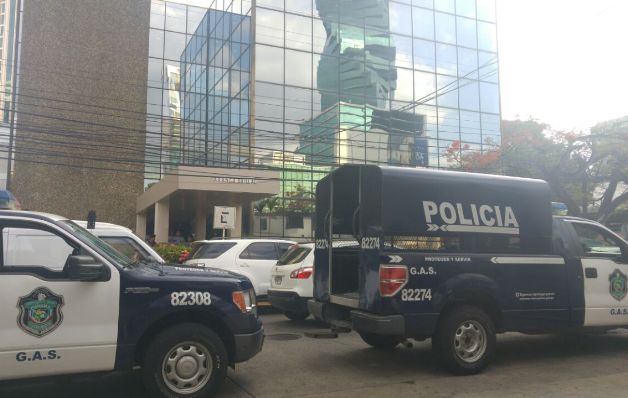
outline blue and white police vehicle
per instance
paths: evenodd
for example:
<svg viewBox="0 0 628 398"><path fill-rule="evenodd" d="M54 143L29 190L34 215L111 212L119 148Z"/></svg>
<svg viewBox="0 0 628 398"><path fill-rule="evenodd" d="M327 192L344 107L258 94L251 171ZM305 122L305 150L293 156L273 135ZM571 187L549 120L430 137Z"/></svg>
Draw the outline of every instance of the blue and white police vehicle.
<svg viewBox="0 0 628 398"><path fill-rule="evenodd" d="M478 373L488 365L495 350L496 333L512 331L531 333L571 330L601 331L628 326L628 243L602 225L585 219L552 215L551 195L546 181L424 169L348 165L338 169L319 182L316 195L316 230L314 280L314 299L308 302L309 311L340 329L353 329L371 346L390 349L407 339L432 339L432 347L449 369L458 374ZM360 242L352 247L339 247L333 243L344 239L354 239Z"/></svg>
<svg viewBox="0 0 628 398"><path fill-rule="evenodd" d="M3 320L0 324L0 381L43 376L131 369L137 366L141 367L146 389L154 397L209 397L226 377L227 367L249 359L260 351L263 343L263 328L257 316L255 297L250 280L240 275L223 270L170 266L158 263L134 262L72 221L48 214L18 211L0 211L0 315Z"/></svg>

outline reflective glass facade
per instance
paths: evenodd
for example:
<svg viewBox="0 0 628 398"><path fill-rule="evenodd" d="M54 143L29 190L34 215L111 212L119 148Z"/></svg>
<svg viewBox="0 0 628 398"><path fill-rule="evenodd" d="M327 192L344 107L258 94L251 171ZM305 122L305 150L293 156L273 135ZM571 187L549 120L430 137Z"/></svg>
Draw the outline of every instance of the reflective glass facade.
<svg viewBox="0 0 628 398"><path fill-rule="evenodd" d="M215 0L200 18L189 19L191 7L185 7L187 19L176 27L186 32L184 44L168 50L168 3L153 1L153 6L164 10L164 37L151 33L151 52L154 41L163 47L162 65L173 65L182 71L178 96L180 110L178 116L172 105L178 101L170 97L167 108L163 102L162 134L159 154L163 172L165 163L247 168L277 168L282 172L282 190L275 204L258 209L255 235L312 236L306 221L301 229L296 216L308 217L313 209L311 202L316 183L330 169L344 163L373 163L421 167L450 167L452 144L461 151L482 151L500 143L500 111L495 6L495 0L258 0L254 2L237 0ZM162 88L172 92L167 71L162 70Z"/></svg>

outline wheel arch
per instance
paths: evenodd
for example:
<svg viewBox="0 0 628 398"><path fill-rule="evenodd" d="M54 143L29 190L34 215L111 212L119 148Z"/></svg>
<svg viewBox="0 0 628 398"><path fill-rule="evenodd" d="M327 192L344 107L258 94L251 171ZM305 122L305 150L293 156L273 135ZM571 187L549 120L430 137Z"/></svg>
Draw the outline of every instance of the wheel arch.
<svg viewBox="0 0 628 398"><path fill-rule="evenodd" d="M135 347L134 360L134 365L140 365L150 343L159 333L171 326L185 322L192 323L196 323L207 327L217 334L223 342L227 351L230 366L234 366L235 354L235 343L232 330L219 316L211 312L192 309L186 310L168 314L152 323L143 333L139 339Z"/></svg>

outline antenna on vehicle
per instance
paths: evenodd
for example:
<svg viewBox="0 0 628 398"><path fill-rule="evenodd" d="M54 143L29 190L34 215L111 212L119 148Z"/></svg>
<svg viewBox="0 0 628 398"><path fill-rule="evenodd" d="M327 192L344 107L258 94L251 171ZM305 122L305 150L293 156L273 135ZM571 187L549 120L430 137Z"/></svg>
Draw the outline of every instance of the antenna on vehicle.
<svg viewBox="0 0 628 398"><path fill-rule="evenodd" d="M87 220L87 229L95 229L96 217L96 213L94 210L90 210L88 213Z"/></svg>

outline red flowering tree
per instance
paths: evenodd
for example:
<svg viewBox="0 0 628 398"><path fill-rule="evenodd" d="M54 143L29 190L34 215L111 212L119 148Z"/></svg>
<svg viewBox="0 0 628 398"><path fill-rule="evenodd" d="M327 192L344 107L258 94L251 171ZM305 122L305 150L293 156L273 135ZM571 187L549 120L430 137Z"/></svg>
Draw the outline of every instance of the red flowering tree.
<svg viewBox="0 0 628 398"><path fill-rule="evenodd" d="M596 126L586 133L569 132L553 130L548 125L532 120L516 121L501 121L502 141L500 146L490 146L484 151L472 150L469 144L455 142L447 149L446 156L453 167L473 172L502 174L523 177L544 179L549 183L555 200L566 203L572 215L594 216L602 222L606 221L613 211L628 202L628 123L602 124Z"/></svg>

